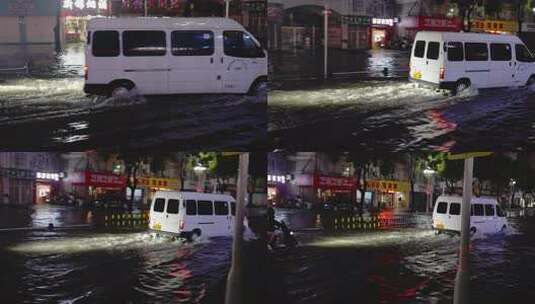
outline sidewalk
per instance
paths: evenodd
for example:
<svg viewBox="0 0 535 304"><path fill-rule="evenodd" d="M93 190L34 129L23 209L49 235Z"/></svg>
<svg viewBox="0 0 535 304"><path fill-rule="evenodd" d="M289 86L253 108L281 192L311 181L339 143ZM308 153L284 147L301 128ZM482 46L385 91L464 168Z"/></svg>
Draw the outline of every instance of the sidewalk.
<svg viewBox="0 0 535 304"><path fill-rule="evenodd" d="M383 70L388 68L388 73L387 77L408 77L409 61L410 54L406 51L388 50L384 49L372 50L353 51L334 49L329 49L328 72L334 76L349 76L362 79L377 78L385 78ZM323 49L317 49L315 50L277 51L270 51L270 61L269 72L273 81L323 78ZM352 73L358 72L350 75L342 75L345 73Z"/></svg>

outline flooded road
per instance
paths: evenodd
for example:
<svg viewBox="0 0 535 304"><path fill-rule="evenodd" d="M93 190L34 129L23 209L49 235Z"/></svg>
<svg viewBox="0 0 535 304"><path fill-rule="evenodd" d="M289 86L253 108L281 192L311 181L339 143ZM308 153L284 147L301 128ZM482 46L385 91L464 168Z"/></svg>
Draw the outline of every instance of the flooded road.
<svg viewBox="0 0 535 304"><path fill-rule="evenodd" d="M405 81L345 81L319 84L313 88L302 83L289 90L287 83L283 88L271 91L268 102L268 125L270 140L276 148L285 148L297 150L313 150L319 147L336 147L342 149L363 149L379 151L426 150L451 151L468 150L508 150L523 149L535 146L535 124L533 120L535 113L535 89L531 87L484 90L471 90L454 97L430 90Z"/></svg>
<svg viewBox="0 0 535 304"><path fill-rule="evenodd" d="M0 74L0 135L3 139L3 148L60 149L71 150L75 149L158 148L175 144L185 149L253 148L262 145L266 135L266 91L256 96L232 95L207 95L139 96L135 91L128 95L120 98L99 98L87 97L83 91L83 44L68 45L63 52L45 61L37 61L30 65L30 74Z"/></svg>
<svg viewBox="0 0 535 304"><path fill-rule="evenodd" d="M323 232L305 232L297 233L301 246L290 255L279 257L274 263L279 279L285 282L286 290L279 295L273 295L273 302L288 303L452 303L454 283L457 268L458 236L436 235L432 230L424 228L407 228L379 231L335 233ZM535 218L509 218L511 228L506 235L486 236L472 240L471 265L472 269L471 282L471 303L524 303L535 295L535 279L532 274L535 269ZM282 213L279 217L288 218L288 214ZM311 216L303 215L304 221Z"/></svg>
<svg viewBox="0 0 535 304"><path fill-rule="evenodd" d="M0 277L0 289L3 303L139 303L143 302L158 303L222 303L224 296L224 283L230 266L231 238L213 238L192 244L164 239L152 239L146 231L103 231L91 229L75 229L69 230L10 232L0 232L0 266L2 270ZM0 228L19 226L34 227L45 227L49 223L53 223L57 227L91 223L91 216L86 212L66 207L44 205L29 209L14 209L10 207L0 207Z"/></svg>

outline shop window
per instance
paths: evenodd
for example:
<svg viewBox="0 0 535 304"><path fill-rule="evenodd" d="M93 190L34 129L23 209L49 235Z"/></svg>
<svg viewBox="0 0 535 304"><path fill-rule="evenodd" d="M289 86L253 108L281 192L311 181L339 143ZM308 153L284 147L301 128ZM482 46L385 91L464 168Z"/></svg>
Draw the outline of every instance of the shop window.
<svg viewBox="0 0 535 304"><path fill-rule="evenodd" d="M435 60L439 58L439 54L440 44L441 43L432 41L428 43L427 52L427 56L426 54L427 59L430 59Z"/></svg>
<svg viewBox="0 0 535 304"><path fill-rule="evenodd" d="M266 56L262 48L258 46L251 36L241 31L224 31L223 35L224 45L224 54L228 56L244 58L262 58Z"/></svg>
<svg viewBox="0 0 535 304"><path fill-rule="evenodd" d="M494 216L495 214L494 210L494 206L490 204L486 204L485 207L485 216Z"/></svg>
<svg viewBox="0 0 535 304"><path fill-rule="evenodd" d="M215 201L214 203L215 215L227 215L229 214L228 207L228 202L220 201Z"/></svg>
<svg viewBox="0 0 535 304"><path fill-rule="evenodd" d="M154 207L153 208L154 212L162 212L164 211L165 203L165 199L163 198L157 198L154 203Z"/></svg>
<svg viewBox="0 0 535 304"><path fill-rule="evenodd" d="M450 206L449 214L452 215L460 215L461 205L458 203L451 203Z"/></svg>
<svg viewBox="0 0 535 304"><path fill-rule="evenodd" d="M442 214L446 214L447 210L447 203L445 202L439 202L437 208L437 213Z"/></svg>
<svg viewBox="0 0 535 304"><path fill-rule="evenodd" d="M213 55L214 51L214 36L213 32L209 31L172 31L171 36L172 54L176 56L208 56Z"/></svg>
<svg viewBox="0 0 535 304"><path fill-rule="evenodd" d="M488 59L488 48L486 43L465 43L465 52L466 60L469 61L487 61Z"/></svg>
<svg viewBox="0 0 535 304"><path fill-rule="evenodd" d="M463 44L460 42L448 42L447 45L447 53L448 61L463 61L464 59L464 53Z"/></svg>
<svg viewBox="0 0 535 304"><path fill-rule="evenodd" d="M213 215L213 205L212 201L198 201L197 204L198 211L198 215Z"/></svg>
<svg viewBox="0 0 535 304"><path fill-rule="evenodd" d="M534 62L535 60L529 51L525 46L521 44L517 44L516 46L515 44L515 51L516 59L521 62Z"/></svg>
<svg viewBox="0 0 535 304"><path fill-rule="evenodd" d="M491 56L491 60L496 61L510 61L512 57L511 47L509 44L505 44L491 43L490 46Z"/></svg>
<svg viewBox="0 0 535 304"><path fill-rule="evenodd" d="M166 37L164 31L125 31L122 33L123 43L123 54L126 56L162 56L166 54Z"/></svg>
<svg viewBox="0 0 535 304"><path fill-rule="evenodd" d="M179 201L174 199L170 199L168 200L167 209L167 213L172 214L178 214L179 210Z"/></svg>
<svg viewBox="0 0 535 304"><path fill-rule="evenodd" d="M425 49L425 41L420 40L416 42L414 49L414 57L422 58L424 57Z"/></svg>
<svg viewBox="0 0 535 304"><path fill-rule="evenodd" d="M197 215L197 202L194 200L187 200L186 203L186 215Z"/></svg>
<svg viewBox="0 0 535 304"><path fill-rule="evenodd" d="M119 33L116 31L96 31L93 35L92 54L96 57L114 57L119 56L120 51L119 42Z"/></svg>

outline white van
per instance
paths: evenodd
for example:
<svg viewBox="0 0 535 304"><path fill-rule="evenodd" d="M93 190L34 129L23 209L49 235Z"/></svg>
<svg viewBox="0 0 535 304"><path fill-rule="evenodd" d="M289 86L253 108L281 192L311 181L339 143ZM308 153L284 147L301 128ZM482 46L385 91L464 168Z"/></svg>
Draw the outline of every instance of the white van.
<svg viewBox="0 0 535 304"><path fill-rule="evenodd" d="M525 45L517 36L509 35L485 34L479 33L437 32L423 31L417 33L412 50L410 62L410 79L417 82L421 82L438 88L452 91L454 94L471 86L478 88L487 88L517 86L529 85L535 82L535 59Z"/></svg>
<svg viewBox="0 0 535 304"><path fill-rule="evenodd" d="M236 21L226 18L203 18L128 17L124 18L96 18L89 20L87 27L87 38L84 93L111 96L124 93L134 87L142 95L165 94L228 93L248 93L255 94L257 89L267 82L267 52L260 46L259 42Z"/></svg>
<svg viewBox="0 0 535 304"><path fill-rule="evenodd" d="M235 214L236 202L232 196L223 194L217 194L190 192L166 191L157 191L154 196L150 209L149 218L149 229L158 233L170 234L191 240L203 236L231 236L233 229L233 222Z"/></svg>
<svg viewBox="0 0 535 304"><path fill-rule="evenodd" d="M470 230L473 234L478 231L487 234L502 232L507 228L507 221L504 213L501 209L495 198L487 197L472 197L471 208ZM461 225L461 213L462 197L458 196L439 196L436 201L433 213L433 228L439 231L454 232L460 233Z"/></svg>

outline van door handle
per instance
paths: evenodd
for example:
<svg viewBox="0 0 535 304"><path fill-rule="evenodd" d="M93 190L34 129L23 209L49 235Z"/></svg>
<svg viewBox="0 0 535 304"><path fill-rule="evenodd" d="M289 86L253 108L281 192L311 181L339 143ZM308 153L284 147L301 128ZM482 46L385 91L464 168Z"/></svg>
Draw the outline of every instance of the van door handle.
<svg viewBox="0 0 535 304"><path fill-rule="evenodd" d="M214 62L213 58L210 58L210 63L214 64L212 63Z"/></svg>
<svg viewBox="0 0 535 304"><path fill-rule="evenodd" d="M428 63L430 62L426 61L426 65L428 65Z"/></svg>
<svg viewBox="0 0 535 304"><path fill-rule="evenodd" d="M168 218L168 214L166 214L166 218Z"/></svg>

